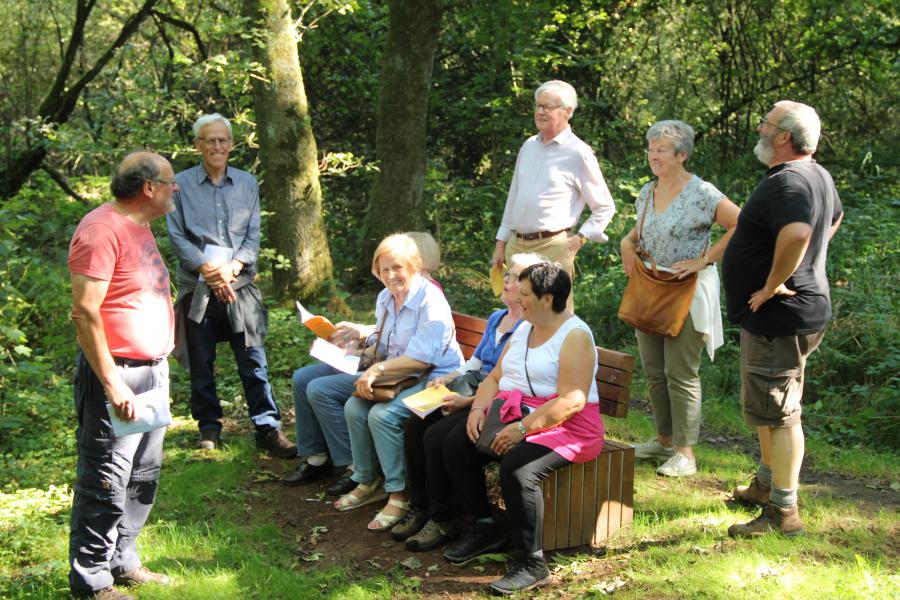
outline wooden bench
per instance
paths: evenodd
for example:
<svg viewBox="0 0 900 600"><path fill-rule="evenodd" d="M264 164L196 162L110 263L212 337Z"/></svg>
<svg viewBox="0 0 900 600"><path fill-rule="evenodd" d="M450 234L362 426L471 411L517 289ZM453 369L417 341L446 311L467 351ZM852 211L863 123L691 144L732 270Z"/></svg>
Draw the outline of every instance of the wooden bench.
<svg viewBox="0 0 900 600"><path fill-rule="evenodd" d="M542 482L545 509L544 524L544 551L583 545L603 546L618 529L630 525L633 517L634 465L634 448L605 438L603 452L591 462L570 465L554 472ZM634 359L631 355L598 347L598 364L597 381L601 414L621 418L627 415ZM456 328L456 338L466 358L471 356L484 333L486 320L455 312L453 316Z"/></svg>

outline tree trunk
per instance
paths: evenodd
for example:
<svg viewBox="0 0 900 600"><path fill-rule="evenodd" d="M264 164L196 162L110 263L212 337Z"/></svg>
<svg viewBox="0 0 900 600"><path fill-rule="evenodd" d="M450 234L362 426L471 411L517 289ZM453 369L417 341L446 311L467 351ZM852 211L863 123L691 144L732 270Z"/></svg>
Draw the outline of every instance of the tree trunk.
<svg viewBox="0 0 900 600"><path fill-rule="evenodd" d="M288 269L272 269L276 296L282 299L296 296L304 299L319 292L332 277L332 262L327 242L322 213L322 200L316 148L299 59L298 38L288 0L245 0L243 11L261 27L261 41L253 50L265 70L266 81L254 78L253 83L262 172L261 197L267 210L273 213L268 219L269 238L277 253L291 261Z"/></svg>
<svg viewBox="0 0 900 600"><path fill-rule="evenodd" d="M390 23L384 57L381 68L376 138L376 152L380 170L374 185L366 218L361 264L367 264L378 242L387 235L398 231L422 229L426 223L422 202L426 164L425 155L426 121L433 62L437 45L443 8L442 0L389 0Z"/></svg>

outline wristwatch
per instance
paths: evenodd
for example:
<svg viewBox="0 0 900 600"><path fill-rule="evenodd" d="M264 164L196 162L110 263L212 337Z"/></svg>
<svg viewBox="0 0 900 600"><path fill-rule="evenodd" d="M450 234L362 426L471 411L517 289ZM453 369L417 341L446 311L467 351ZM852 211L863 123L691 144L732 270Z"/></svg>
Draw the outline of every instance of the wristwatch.
<svg viewBox="0 0 900 600"><path fill-rule="evenodd" d="M579 231L576 235L580 238L581 247L582 247L589 241L587 237L580 232Z"/></svg>
<svg viewBox="0 0 900 600"><path fill-rule="evenodd" d="M518 429L520 433L524 436L526 435L527 431L525 426L524 425L523 421L519 420L517 424Z"/></svg>
<svg viewBox="0 0 900 600"><path fill-rule="evenodd" d="M384 375L385 368L383 363L378 363L374 365L374 368L378 371L380 375Z"/></svg>

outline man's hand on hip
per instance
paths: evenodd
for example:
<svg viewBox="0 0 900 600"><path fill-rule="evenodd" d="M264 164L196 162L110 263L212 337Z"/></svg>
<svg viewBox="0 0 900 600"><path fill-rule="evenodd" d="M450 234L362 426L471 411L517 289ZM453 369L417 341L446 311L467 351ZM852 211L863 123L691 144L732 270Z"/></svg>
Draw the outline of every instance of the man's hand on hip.
<svg viewBox="0 0 900 600"><path fill-rule="evenodd" d="M566 241L566 245L570 255L574 257L580 250L585 243L585 239L580 235L576 234L572 234L567 237Z"/></svg>
<svg viewBox="0 0 900 600"><path fill-rule="evenodd" d="M766 288L765 287L751 294L750 298L748 302L751 312L757 312L762 305L774 296L792 296L796 295L796 292L787 288L782 282L778 287L771 291Z"/></svg>

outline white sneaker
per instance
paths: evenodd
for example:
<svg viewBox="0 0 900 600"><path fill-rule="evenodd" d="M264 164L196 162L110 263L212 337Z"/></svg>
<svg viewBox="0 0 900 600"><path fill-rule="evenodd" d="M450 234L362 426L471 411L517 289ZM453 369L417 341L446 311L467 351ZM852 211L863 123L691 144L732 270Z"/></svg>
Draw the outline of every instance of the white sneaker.
<svg viewBox="0 0 900 600"><path fill-rule="evenodd" d="M676 452L672 457L657 469L657 474L672 477L676 477L694 475L697 471L695 460L690 459L684 455Z"/></svg>
<svg viewBox="0 0 900 600"><path fill-rule="evenodd" d="M655 439L649 441L633 445L636 458L669 458L673 456L674 452L674 448L663 446Z"/></svg>

